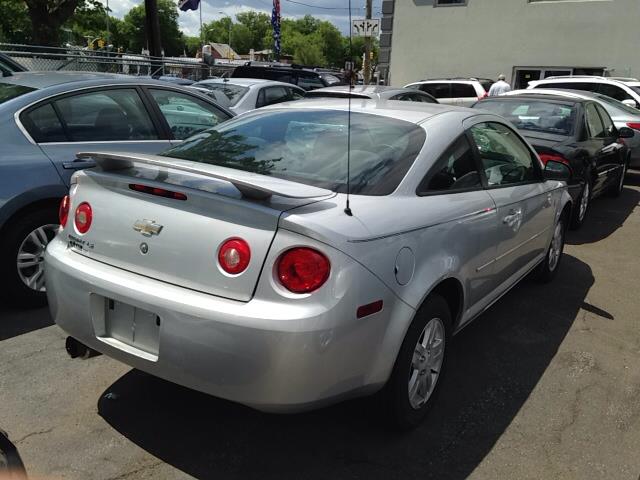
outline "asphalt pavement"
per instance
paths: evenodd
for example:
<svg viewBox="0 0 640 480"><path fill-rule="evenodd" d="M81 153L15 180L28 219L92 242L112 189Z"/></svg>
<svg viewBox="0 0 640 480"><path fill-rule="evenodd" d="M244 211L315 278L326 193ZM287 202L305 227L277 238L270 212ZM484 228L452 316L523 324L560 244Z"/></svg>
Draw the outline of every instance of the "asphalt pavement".
<svg viewBox="0 0 640 480"><path fill-rule="evenodd" d="M640 234L640 173L630 172L621 198L595 200L584 228L570 233L558 277L548 286L527 279L454 339L452 360L438 402L427 421L418 430L400 435L383 429L372 401L356 400L311 413L288 416L264 414L162 381L102 356L83 361L69 359L64 350L64 334L53 324L46 310L16 310L0 306L0 428L6 430L18 448L30 474L50 479L177 479L181 478L250 479L544 479L640 479L640 272L638 259Z"/></svg>

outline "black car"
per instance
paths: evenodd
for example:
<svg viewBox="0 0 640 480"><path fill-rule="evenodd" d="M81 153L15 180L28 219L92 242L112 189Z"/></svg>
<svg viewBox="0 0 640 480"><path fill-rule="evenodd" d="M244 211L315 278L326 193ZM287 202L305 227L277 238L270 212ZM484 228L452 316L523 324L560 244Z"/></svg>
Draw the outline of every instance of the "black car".
<svg viewBox="0 0 640 480"><path fill-rule="evenodd" d="M307 91L330 86L338 85L342 83L340 78L328 72L316 71L309 69L293 66L281 65L256 65L249 63L246 65L240 66L235 69L230 77L235 78L254 78L278 81L296 85Z"/></svg>
<svg viewBox="0 0 640 480"><path fill-rule="evenodd" d="M6 54L0 53L0 71L3 77L10 76L15 72L22 72L27 70L26 68L14 60Z"/></svg>
<svg viewBox="0 0 640 480"><path fill-rule="evenodd" d="M591 199L606 192L618 197L622 190L626 171L629 161L629 150L625 145L623 139L632 137L635 133L627 127L616 129L608 113L597 103L591 100L531 94L527 95L491 97L473 104L473 108L483 109L502 116L514 124L539 154L541 161L545 163L550 160L558 161L569 165L572 171L572 176L569 182L569 192L574 200L574 206L571 226L576 229L583 224Z"/></svg>

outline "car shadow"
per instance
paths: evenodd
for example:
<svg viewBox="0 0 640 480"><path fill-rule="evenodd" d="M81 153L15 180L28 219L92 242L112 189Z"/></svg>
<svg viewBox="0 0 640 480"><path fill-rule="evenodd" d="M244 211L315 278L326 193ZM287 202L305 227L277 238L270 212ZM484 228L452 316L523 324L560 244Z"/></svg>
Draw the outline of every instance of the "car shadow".
<svg viewBox="0 0 640 480"><path fill-rule="evenodd" d="M621 227L640 201L640 191L629 187L634 181L640 186L640 176L633 173L628 173L625 182L625 187L618 198L610 198L605 195L596 199L591 203L583 227L578 230L573 231L569 231L566 237L566 243L573 245L579 245L598 242L608 237Z"/></svg>
<svg viewBox="0 0 640 480"><path fill-rule="evenodd" d="M454 339L448 373L436 403L425 423L415 431L404 433L392 432L384 428L374 399L355 400L313 412L288 416L262 413L172 384L135 370L130 371L109 387L98 401L98 413L117 431L152 455L197 478L234 479L332 478L403 479L418 478L465 479L489 452L524 404L550 363L575 319L594 280L589 266L576 258L565 254L558 276L551 285L541 285L526 279ZM597 307L588 306L606 316L613 317Z"/></svg>
<svg viewBox="0 0 640 480"><path fill-rule="evenodd" d="M27 309L9 306L2 304L0 307L0 341L24 334L53 325L53 320L52 320L47 307L34 309Z"/></svg>

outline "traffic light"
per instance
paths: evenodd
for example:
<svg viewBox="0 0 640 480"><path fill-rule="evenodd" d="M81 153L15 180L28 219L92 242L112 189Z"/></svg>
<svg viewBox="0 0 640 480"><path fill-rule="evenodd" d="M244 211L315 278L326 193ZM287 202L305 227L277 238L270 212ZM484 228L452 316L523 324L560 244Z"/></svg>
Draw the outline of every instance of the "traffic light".
<svg viewBox="0 0 640 480"><path fill-rule="evenodd" d="M370 54L370 60L373 60L374 58L374 54L373 50L371 50L369 56Z"/></svg>

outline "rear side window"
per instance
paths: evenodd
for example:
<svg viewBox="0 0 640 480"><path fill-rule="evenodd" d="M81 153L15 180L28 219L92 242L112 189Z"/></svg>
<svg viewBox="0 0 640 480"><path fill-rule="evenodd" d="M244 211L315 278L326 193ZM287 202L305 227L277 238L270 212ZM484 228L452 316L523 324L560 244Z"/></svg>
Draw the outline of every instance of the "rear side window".
<svg viewBox="0 0 640 480"><path fill-rule="evenodd" d="M465 191L470 189L481 188L481 179L471 147L465 135L462 135L451 145L436 163L434 167L422 183L418 190L419 195L442 192Z"/></svg>
<svg viewBox="0 0 640 480"><path fill-rule="evenodd" d="M89 141L93 142L112 141L151 140L159 138L155 128L136 90L132 89L115 89L98 91L70 96L55 101L56 107L61 116L71 141Z"/></svg>
<svg viewBox="0 0 640 480"><path fill-rule="evenodd" d="M192 96L171 90L159 89L148 89L155 100L171 131L174 139L182 140L201 131L212 127L228 119L228 115L210 104Z"/></svg>
<svg viewBox="0 0 640 480"><path fill-rule="evenodd" d="M289 89L282 86L276 86L272 87L266 87L261 89L259 93L257 102L255 107L257 108L278 103L284 102L289 100Z"/></svg>
<svg viewBox="0 0 640 480"><path fill-rule="evenodd" d="M11 84L4 83L0 83L0 104L17 97L35 90L34 88Z"/></svg>
<svg viewBox="0 0 640 480"><path fill-rule="evenodd" d="M594 104L591 103L586 105L585 112L586 118L589 134L591 138L603 138L607 136L605 130L604 126L597 112L596 108Z"/></svg>
<svg viewBox="0 0 640 480"><path fill-rule="evenodd" d="M570 89L588 91L596 92L599 86L597 83L585 82L551 82L549 83L544 83L536 86L535 88L560 89Z"/></svg>
<svg viewBox="0 0 640 480"><path fill-rule="evenodd" d="M613 98L620 101L629 100L629 99L633 100L633 98L623 89L617 86L609 84L603 84L605 83L599 85L598 92L603 95Z"/></svg>
<svg viewBox="0 0 640 480"><path fill-rule="evenodd" d="M611 118L604 108L597 104L596 103L596 108L599 114L603 124L603 126L606 136L610 137L614 135L615 131L615 128Z"/></svg>
<svg viewBox="0 0 640 480"><path fill-rule="evenodd" d="M451 83L451 98L463 98L476 97L478 96L476 92L474 87L470 84L456 83Z"/></svg>
<svg viewBox="0 0 640 480"><path fill-rule="evenodd" d="M271 176L346 193L347 161L349 153L351 193L365 195L387 195L394 191L422 149L426 136L425 131L413 123L362 113L351 113L350 153L348 131L349 115L343 111L319 110L258 110L251 114L240 116L194 137L164 153L165 156L232 168Z"/></svg>
<svg viewBox="0 0 640 480"><path fill-rule="evenodd" d="M323 88L325 86L319 77L307 75L299 75L297 85L302 88L306 90L310 90L319 88Z"/></svg>
<svg viewBox="0 0 640 480"><path fill-rule="evenodd" d="M427 83L420 85L420 89L436 98L451 98L451 93L450 84L446 83Z"/></svg>
<svg viewBox="0 0 640 480"><path fill-rule="evenodd" d="M64 142L68 140L61 123L56 113L51 104L47 103L22 115L21 119L25 127L35 142L39 143L50 142Z"/></svg>

